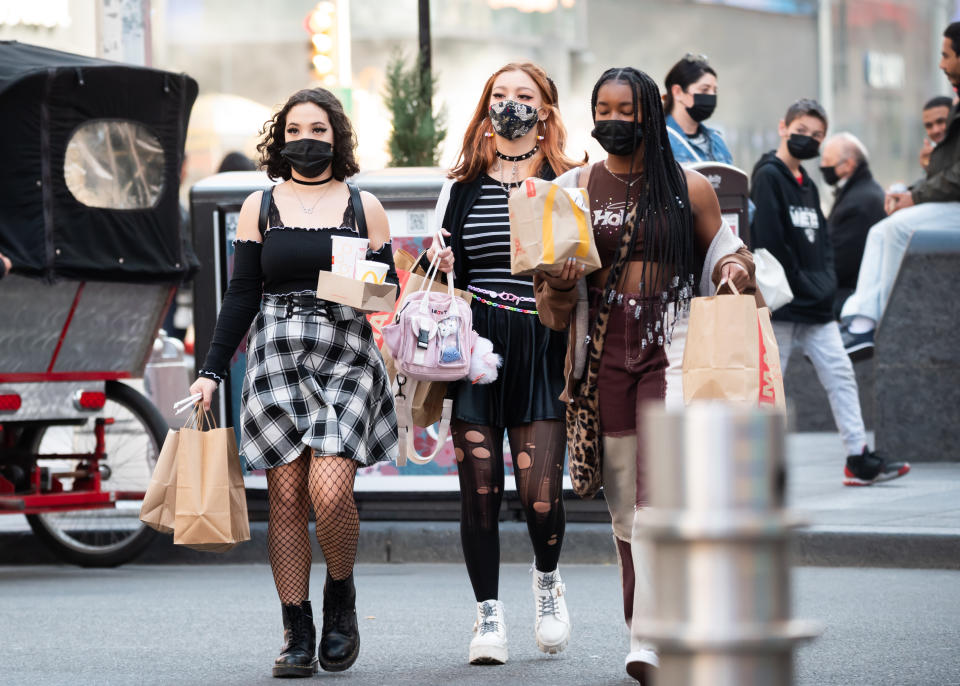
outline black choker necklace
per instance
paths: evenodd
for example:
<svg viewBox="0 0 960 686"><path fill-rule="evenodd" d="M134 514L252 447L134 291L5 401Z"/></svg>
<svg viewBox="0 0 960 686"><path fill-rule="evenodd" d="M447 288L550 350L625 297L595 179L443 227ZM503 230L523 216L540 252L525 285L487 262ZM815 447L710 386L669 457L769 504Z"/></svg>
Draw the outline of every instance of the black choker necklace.
<svg viewBox="0 0 960 686"><path fill-rule="evenodd" d="M292 181L297 184L311 186L316 186L325 184L331 181L333 177L331 176L319 181L309 181L301 180L291 176Z"/></svg>
<svg viewBox="0 0 960 686"><path fill-rule="evenodd" d="M539 149L539 145L536 145L533 149L526 153L515 156L511 156L503 154L498 150L496 150L496 156L502 160L510 162L519 162L530 158L537 153Z"/></svg>

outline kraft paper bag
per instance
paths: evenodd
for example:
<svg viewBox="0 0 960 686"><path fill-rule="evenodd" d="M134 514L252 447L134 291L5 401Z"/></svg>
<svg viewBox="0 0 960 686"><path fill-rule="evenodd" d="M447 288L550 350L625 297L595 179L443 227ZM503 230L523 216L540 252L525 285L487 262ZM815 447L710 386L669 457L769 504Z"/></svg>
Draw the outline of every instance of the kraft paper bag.
<svg viewBox="0 0 960 686"><path fill-rule="evenodd" d="M421 382L417 384L411 406L413 421L416 426L428 427L440 420L447 387L446 382ZM409 271L417 260L404 251L399 251L395 256L395 263L401 286L401 294L397 301L397 308L403 301L405 296L420 289L425 279L422 273ZM374 330L374 337L383 357L386 369L391 381L396 378L396 369L394 361L382 338L382 327L394 321L396 314L392 312L375 314L368 317ZM447 293L447 287L438 279L431 284L430 291ZM472 293L454 288L454 294L470 303L472 297Z"/></svg>
<svg viewBox="0 0 960 686"><path fill-rule="evenodd" d="M717 399L785 409L785 401L778 349L772 327L768 308L757 308L754 295L717 295L710 297L694 298L691 304L690 316L682 366L682 379L684 402L688 404L696 400Z"/></svg>
<svg viewBox="0 0 960 686"><path fill-rule="evenodd" d="M552 182L530 177L510 195L509 202L511 253L511 270L513 274L530 274L539 269L554 275L559 274L568 258L575 257L579 263L585 265L585 275L602 267L595 244L589 213L589 200L586 189L565 189Z"/></svg>
<svg viewBox="0 0 960 686"><path fill-rule="evenodd" d="M176 454L179 443L179 432L169 429L145 494L140 513L140 520L148 526L162 533L173 533L174 527L176 500L177 470Z"/></svg>
<svg viewBox="0 0 960 686"><path fill-rule="evenodd" d="M181 428L176 456L177 466L176 510L174 525L174 543L202 551L223 552L230 550L239 543L250 539L249 525L243 477L233 428L216 428L209 414L200 411L196 428Z"/></svg>
<svg viewBox="0 0 960 686"><path fill-rule="evenodd" d="M321 270L318 277L317 294L318 298L350 306L364 312L393 312L396 302L396 286L390 283L378 284L345 277L328 271Z"/></svg>

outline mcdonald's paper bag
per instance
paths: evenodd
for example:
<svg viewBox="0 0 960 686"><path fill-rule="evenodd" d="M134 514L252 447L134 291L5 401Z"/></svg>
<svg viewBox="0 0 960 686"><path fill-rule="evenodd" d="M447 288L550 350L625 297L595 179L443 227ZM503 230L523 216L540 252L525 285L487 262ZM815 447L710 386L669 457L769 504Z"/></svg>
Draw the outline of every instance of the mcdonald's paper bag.
<svg viewBox="0 0 960 686"><path fill-rule="evenodd" d="M778 347L773 332L768 308L757 308L754 295L718 295L710 297L693 298L682 366L683 393L685 403L706 399L720 399L786 409Z"/></svg>
<svg viewBox="0 0 960 686"><path fill-rule="evenodd" d="M249 525L243 477L233 428L216 428L208 421L204 427L202 421L197 428L182 428L179 433L179 445L176 453L177 471L176 506L174 526L174 543L203 551L226 552L239 543L250 539Z"/></svg>
<svg viewBox="0 0 960 686"><path fill-rule="evenodd" d="M566 260L572 257L585 266L585 274L601 268L599 256L595 245L589 213L589 200L586 189L579 188L565 189L552 182L536 178L529 178L511 194L509 201L511 256L511 270L513 274L531 274L537 269L556 275L561 271Z"/></svg>
<svg viewBox="0 0 960 686"><path fill-rule="evenodd" d="M140 513L140 521L162 533L173 533L176 503L177 469L176 454L179 443L179 431L169 430L165 439L143 500Z"/></svg>

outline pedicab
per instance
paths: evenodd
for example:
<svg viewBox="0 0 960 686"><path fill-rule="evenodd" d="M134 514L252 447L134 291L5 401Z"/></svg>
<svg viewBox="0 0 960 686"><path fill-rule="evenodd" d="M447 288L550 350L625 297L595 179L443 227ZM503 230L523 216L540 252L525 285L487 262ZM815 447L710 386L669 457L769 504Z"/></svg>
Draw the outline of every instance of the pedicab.
<svg viewBox="0 0 960 686"><path fill-rule="evenodd" d="M198 266L180 221L179 183L189 111L197 94L197 83L186 75L116 63L7 41L0 43L0 149L6 151L0 167L0 250L14 263L12 273L0 281L0 514L25 514L33 531L63 560L85 566L114 566L132 559L148 545L155 532L139 523L139 506L169 426L139 389L161 322L176 288Z"/></svg>

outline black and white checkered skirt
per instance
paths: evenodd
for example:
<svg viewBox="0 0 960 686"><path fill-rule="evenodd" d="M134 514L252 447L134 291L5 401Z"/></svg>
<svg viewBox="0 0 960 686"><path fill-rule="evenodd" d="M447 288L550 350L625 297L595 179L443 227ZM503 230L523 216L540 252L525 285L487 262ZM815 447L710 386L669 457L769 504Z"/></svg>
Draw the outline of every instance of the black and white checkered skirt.
<svg viewBox="0 0 960 686"><path fill-rule="evenodd" d="M268 469L294 461L308 445L322 455L337 455L351 458L364 465L395 459L398 449L396 416L392 393L382 358L375 344L369 322L362 313L350 307L315 299L311 296L296 295L296 305L286 296L266 295L249 334L246 372L242 390L241 451L250 469Z"/></svg>

